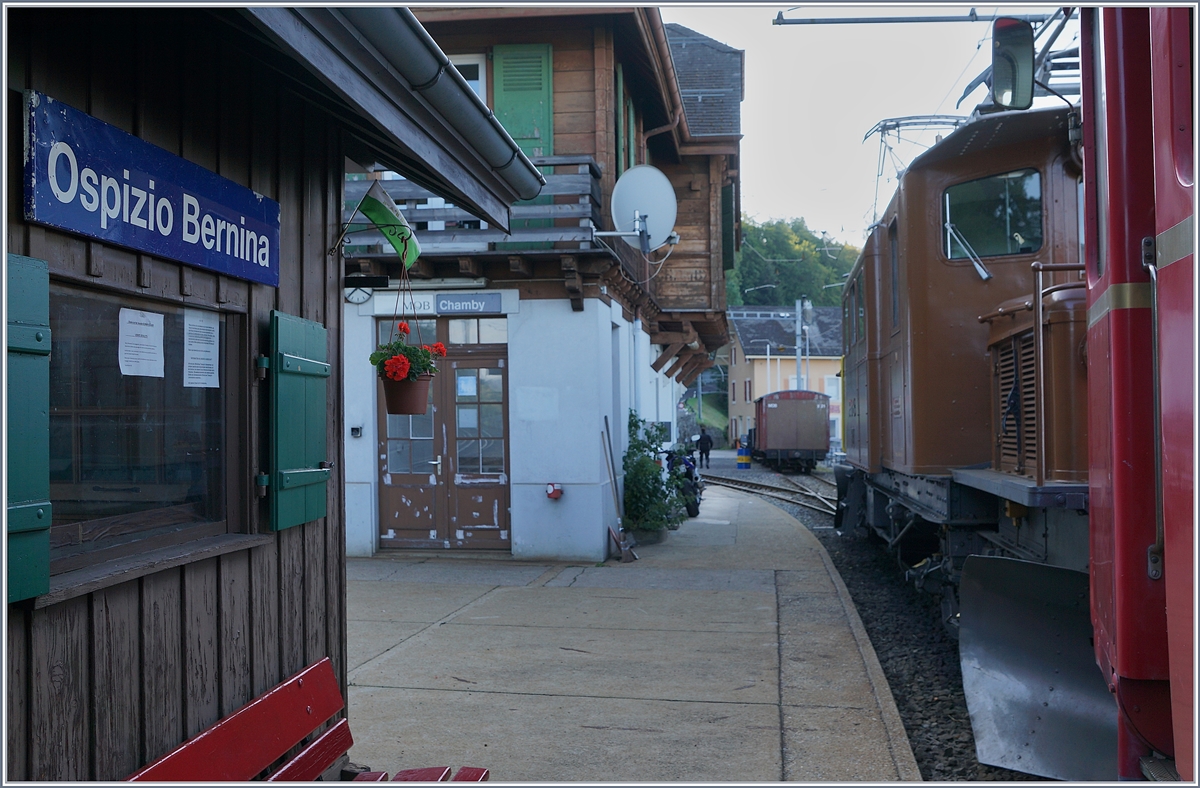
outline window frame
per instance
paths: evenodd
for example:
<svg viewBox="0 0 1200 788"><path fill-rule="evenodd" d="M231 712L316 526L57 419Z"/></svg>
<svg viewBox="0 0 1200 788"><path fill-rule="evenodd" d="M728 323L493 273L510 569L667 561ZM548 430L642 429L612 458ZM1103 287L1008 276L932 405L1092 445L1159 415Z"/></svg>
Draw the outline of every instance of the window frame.
<svg viewBox="0 0 1200 788"><path fill-rule="evenodd" d="M1012 252L992 252L982 253L972 247L972 252L980 259L1011 258L1038 254L1045 246L1047 229L1045 188L1047 180L1040 167L1031 165L1008 170L956 182L943 188L939 202L940 250L942 258L950 264L959 265L971 263L971 256L963 249L964 255L952 256L952 248L955 243L962 248L961 242L951 237L946 225L952 223L950 215L951 205L951 191L958 188L995 179L1007 178L1022 173L1032 173L1037 177L1038 195L1038 213L1039 228L1038 245L1029 249ZM960 235L965 238L965 234L959 229ZM1005 242L1010 239L1006 235ZM972 239L965 239L970 243Z"/></svg>
<svg viewBox="0 0 1200 788"><path fill-rule="evenodd" d="M489 80L488 59L485 53L481 52L446 55L452 63L461 73L461 65L476 65L479 69L478 88L476 92L486 105L488 102L489 92ZM463 76L469 86L472 81Z"/></svg>
<svg viewBox="0 0 1200 788"><path fill-rule="evenodd" d="M219 375L223 424L220 428L223 441L218 474L221 490L216 494L222 499L217 518L188 524L176 530L149 534L118 541L98 539L90 549L67 551L71 544L61 544L62 534L73 527L83 529L87 524L103 522L107 517L51 526L50 579L79 570L90 570L107 562L128 558L151 551L172 547L186 550L188 545L215 536L251 533L243 509L237 503L248 498L250 471L248 463L252 452L241 444L245 437L245 421L248 405L246 370L250 364L246 355L246 315L208 303L190 303L167 299L158 299L139 291L76 281L57 276L52 273L50 283L51 317L55 315L55 302L68 294L91 300L98 296L121 307L151 311L197 309L221 316L221 357ZM83 485L83 481L51 481L50 502L61 499L64 484ZM79 379L70 372L73 392ZM61 330L54 341L68 341ZM72 443L76 443L76 428L72 426ZM79 454L73 448L72 459L78 462ZM72 403L73 416L80 408Z"/></svg>

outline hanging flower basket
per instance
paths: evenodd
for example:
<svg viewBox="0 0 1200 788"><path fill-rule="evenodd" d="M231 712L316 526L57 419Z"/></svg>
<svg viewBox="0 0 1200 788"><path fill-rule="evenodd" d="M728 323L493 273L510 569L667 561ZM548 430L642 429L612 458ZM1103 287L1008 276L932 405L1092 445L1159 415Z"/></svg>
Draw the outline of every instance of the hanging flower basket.
<svg viewBox="0 0 1200 788"><path fill-rule="evenodd" d="M435 359L446 355L446 349L440 342L430 345L408 344L410 330L407 322L398 322L394 340L379 347L370 357L370 363L375 366L384 390L387 413L394 415L417 415L426 413L430 381L436 372Z"/></svg>
<svg viewBox="0 0 1200 788"><path fill-rule="evenodd" d="M425 413L427 409L429 385L433 378L432 374L419 375L415 380L406 378L401 380L395 380L388 378L381 378L385 399L387 413L391 415L420 415Z"/></svg>

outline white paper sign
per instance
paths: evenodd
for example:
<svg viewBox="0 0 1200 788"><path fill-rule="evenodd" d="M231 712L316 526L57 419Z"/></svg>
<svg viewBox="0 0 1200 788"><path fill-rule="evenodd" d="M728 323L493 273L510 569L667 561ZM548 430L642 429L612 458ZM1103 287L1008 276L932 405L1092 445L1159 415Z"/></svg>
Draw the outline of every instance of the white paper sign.
<svg viewBox="0 0 1200 788"><path fill-rule="evenodd" d="M163 314L123 308L119 312L119 340L118 345L119 367L122 374L128 376L164 377Z"/></svg>
<svg viewBox="0 0 1200 788"><path fill-rule="evenodd" d="M219 388L219 340L220 324L218 315L209 311L184 309L183 361L183 387Z"/></svg>

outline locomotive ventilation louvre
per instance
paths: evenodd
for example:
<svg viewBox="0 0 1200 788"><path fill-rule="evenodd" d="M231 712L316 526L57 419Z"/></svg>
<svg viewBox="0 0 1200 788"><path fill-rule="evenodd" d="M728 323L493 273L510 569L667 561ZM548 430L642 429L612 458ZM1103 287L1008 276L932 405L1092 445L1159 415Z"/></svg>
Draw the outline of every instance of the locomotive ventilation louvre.
<svg viewBox="0 0 1200 788"><path fill-rule="evenodd" d="M1035 346L1033 332L1029 331L997 344L996 401L1001 404L997 440L1000 452L1000 469L1032 477L1037 465L1036 381Z"/></svg>

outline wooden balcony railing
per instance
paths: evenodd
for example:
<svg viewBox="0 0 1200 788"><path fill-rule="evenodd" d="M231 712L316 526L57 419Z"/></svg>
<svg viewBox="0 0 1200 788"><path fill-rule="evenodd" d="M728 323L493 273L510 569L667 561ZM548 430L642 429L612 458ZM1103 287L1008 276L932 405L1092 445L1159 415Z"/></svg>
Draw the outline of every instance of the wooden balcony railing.
<svg viewBox="0 0 1200 788"><path fill-rule="evenodd" d="M534 165L553 170L539 196L531 201L521 201L511 208L512 232L508 233L488 225L462 208L445 204L432 193L409 180L380 180L385 190L396 202L418 237L423 255L431 256L502 250L509 253L559 252L594 248L589 222L601 229L605 224L600 214L601 195L600 168L591 155L530 157ZM360 214L351 215L373 181L360 180L345 182L343 222L351 223L344 252L347 258L366 258L391 255L390 247L379 232Z"/></svg>

